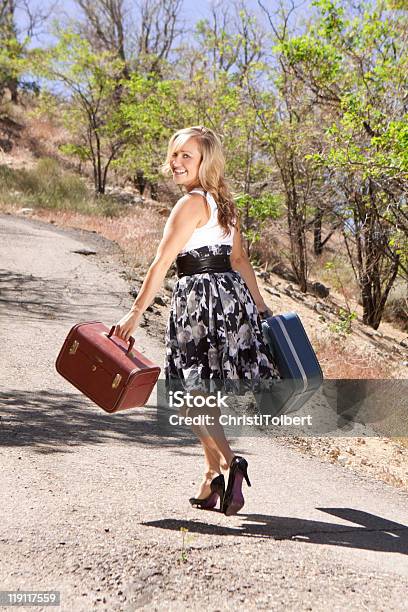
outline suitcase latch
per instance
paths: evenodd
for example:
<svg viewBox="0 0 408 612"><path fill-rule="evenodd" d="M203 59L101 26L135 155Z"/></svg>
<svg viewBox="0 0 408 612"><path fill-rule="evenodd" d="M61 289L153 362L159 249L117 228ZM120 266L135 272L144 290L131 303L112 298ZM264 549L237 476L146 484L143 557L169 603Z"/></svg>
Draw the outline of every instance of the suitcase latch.
<svg viewBox="0 0 408 612"><path fill-rule="evenodd" d="M69 349L69 354L75 354L79 345L79 342L75 340Z"/></svg>
<svg viewBox="0 0 408 612"><path fill-rule="evenodd" d="M122 377L120 374L117 374L114 379L112 383L112 388L116 389L119 385L121 381Z"/></svg>

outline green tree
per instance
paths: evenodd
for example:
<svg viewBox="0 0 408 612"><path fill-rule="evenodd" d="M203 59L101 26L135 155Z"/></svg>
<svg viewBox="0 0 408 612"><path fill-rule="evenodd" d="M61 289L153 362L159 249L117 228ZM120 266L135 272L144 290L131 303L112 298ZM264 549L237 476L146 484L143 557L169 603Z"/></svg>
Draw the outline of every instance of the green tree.
<svg viewBox="0 0 408 612"><path fill-rule="evenodd" d="M279 218L281 215L281 196L268 193L264 193L257 197L251 196L245 193L237 195L235 199L243 221L243 234L247 241L247 255L251 256L252 247L260 240L262 229L272 220Z"/></svg>
<svg viewBox="0 0 408 612"><path fill-rule="evenodd" d="M323 217L323 207L319 188L322 182L321 173L305 156L314 150L313 146L319 146L321 125L325 118L317 116L314 103L305 86L296 78L285 54L285 50L292 36L289 27L290 10L281 7L273 14L264 8L271 28L271 42L274 53L274 61L269 62L265 67L263 80L266 86L261 89L250 86L252 103L261 125L259 146L263 154L267 156L270 166L275 169L275 182L284 194L290 249L289 254L290 264L301 291L307 292L308 271L307 230L310 224Z"/></svg>
<svg viewBox="0 0 408 612"><path fill-rule="evenodd" d="M182 70L188 74L188 80L183 98L188 106L194 109L194 123L208 125L221 137L227 161L227 174L237 199L241 203L243 212L243 233L247 240L246 249L249 255L252 246L259 236L259 229L266 224L264 217L267 202L274 198L270 193L271 174L270 161L261 149L262 125L252 103L250 85L258 91L264 69L264 45L265 33L256 17L250 13L244 2L239 2L232 9L225 5L213 6L209 18L196 22L195 41L198 46L192 45L186 52L181 64ZM272 207L269 221L273 220L275 211ZM251 215L248 210L251 202Z"/></svg>
<svg viewBox="0 0 408 612"><path fill-rule="evenodd" d="M115 165L133 177L136 184L142 179L151 185L151 195L154 200L157 196L154 189L162 175L159 168L166 154L168 141L172 133L184 125L189 125L192 119L188 105L182 102L186 87L184 82L180 80L160 80L153 74L145 76L133 72L125 84L119 109L120 120L126 145Z"/></svg>
<svg viewBox="0 0 408 612"><path fill-rule="evenodd" d="M53 9L52 7L45 7L39 4L35 7L30 6L25 0L0 0L0 101L4 96L4 92L8 90L12 102L18 103L19 86L23 85L25 89L33 89L37 92L37 84L24 81L25 76L38 53L36 49L28 49L34 37L42 28L47 21ZM19 19L15 18L18 12Z"/></svg>
<svg viewBox="0 0 408 612"><path fill-rule="evenodd" d="M280 48L294 78L313 96L315 102L331 119L331 124L322 136L321 149L309 154L308 159L331 171L333 193L341 191L343 198L336 211L343 221L343 234L357 282L360 288L364 322L376 329L379 325L388 295L398 273L407 273L407 261L408 212L404 198L407 186L408 170L406 153L407 115L405 106L407 69L406 44L406 28L400 27L407 15L385 14L381 4L366 3L356 14L350 14L348 2L318 0L313 3L318 12L317 20L312 23L306 35L292 37L282 43Z"/></svg>
<svg viewBox="0 0 408 612"><path fill-rule="evenodd" d="M16 103L18 98L18 81L24 67L24 48L27 41L19 42L15 19L16 3L12 0L0 0L0 100L4 95L7 88L10 93L11 100Z"/></svg>
<svg viewBox="0 0 408 612"><path fill-rule="evenodd" d="M39 58L36 73L62 86L61 95L66 98L61 107L63 121L70 133L72 140L62 147L63 151L70 154L83 161L89 161L92 166L96 194L104 194L108 172L111 163L117 158L125 143L120 114L118 110L118 87L120 87L123 73L123 62L110 52L94 52L89 43L78 35L68 31L59 33L58 43Z"/></svg>

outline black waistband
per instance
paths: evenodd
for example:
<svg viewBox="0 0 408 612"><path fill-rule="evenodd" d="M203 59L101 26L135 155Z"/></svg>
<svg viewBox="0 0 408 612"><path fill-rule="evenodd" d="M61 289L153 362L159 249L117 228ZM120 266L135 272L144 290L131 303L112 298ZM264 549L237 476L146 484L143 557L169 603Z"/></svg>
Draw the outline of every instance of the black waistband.
<svg viewBox="0 0 408 612"><path fill-rule="evenodd" d="M233 271L231 264L229 255L215 255L202 257L198 258L188 254L177 258L176 259L177 275L179 277L201 273L212 272L224 272Z"/></svg>

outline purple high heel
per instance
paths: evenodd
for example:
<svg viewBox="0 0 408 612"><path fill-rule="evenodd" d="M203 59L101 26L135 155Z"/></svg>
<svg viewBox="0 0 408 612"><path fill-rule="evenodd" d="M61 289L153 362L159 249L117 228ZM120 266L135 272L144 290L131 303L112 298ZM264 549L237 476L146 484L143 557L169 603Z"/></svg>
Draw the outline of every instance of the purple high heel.
<svg viewBox="0 0 408 612"><path fill-rule="evenodd" d="M242 492L242 482L244 477L249 487L251 485L247 473L248 463L243 457L235 456L231 462L227 488L224 497L222 507L222 511L225 515L230 516L236 514L244 505L244 498Z"/></svg>
<svg viewBox="0 0 408 612"><path fill-rule="evenodd" d="M210 485L211 491L210 495L203 499L197 498L190 498L189 501L193 507L197 507L201 509L211 509L215 507L217 503L218 498L220 498L220 509L222 505L225 489L225 480L222 474L213 479Z"/></svg>

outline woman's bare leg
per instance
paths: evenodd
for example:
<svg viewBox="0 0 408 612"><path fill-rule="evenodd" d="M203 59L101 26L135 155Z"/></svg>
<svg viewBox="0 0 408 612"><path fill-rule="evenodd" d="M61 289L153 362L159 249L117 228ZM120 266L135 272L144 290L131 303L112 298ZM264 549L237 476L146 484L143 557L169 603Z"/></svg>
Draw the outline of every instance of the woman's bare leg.
<svg viewBox="0 0 408 612"><path fill-rule="evenodd" d="M220 456L220 467L222 463L227 464L227 470L234 456L235 456L225 436L225 432L219 420L222 411L217 407L211 407L206 405L199 408L187 408L185 413L192 417L195 414L204 416L208 415L211 419L211 422L204 425L192 426L193 430L200 439L204 438L204 443ZM191 396L196 396L207 397L202 391L190 391Z"/></svg>
<svg viewBox="0 0 408 612"><path fill-rule="evenodd" d="M225 461L211 437L209 436L205 426L199 425L190 425L191 428L200 441L204 452L205 464L203 479L199 486L195 497L199 499L207 498L211 491L210 486L213 479L225 469ZM194 409L186 409L187 416L194 416Z"/></svg>
<svg viewBox="0 0 408 612"><path fill-rule="evenodd" d="M218 407L209 408L210 414L213 418L212 424L207 425L206 428L212 442L218 450L219 454L224 458L224 469L228 469L235 455L232 450L227 439L223 428L219 421L221 413Z"/></svg>
<svg viewBox="0 0 408 612"><path fill-rule="evenodd" d="M201 499L207 497L211 492L210 488L211 480L217 475L228 469L234 455L225 436L223 428L219 422L220 412L218 408L211 408L206 406L202 408L193 408L185 407L185 413L189 416L193 416L199 414L212 416L212 424L202 425L192 425L191 428L200 440L204 450L206 469L203 480L196 497ZM204 394L199 391L193 391L189 394L196 396L203 396Z"/></svg>
<svg viewBox="0 0 408 612"><path fill-rule="evenodd" d="M221 473L220 462L220 457L217 451L215 451L210 447L206 438L197 432L195 432L199 438L204 451L205 465L203 479L199 486L195 497L199 499L203 499L209 496L211 492L210 486L212 481L217 475Z"/></svg>

